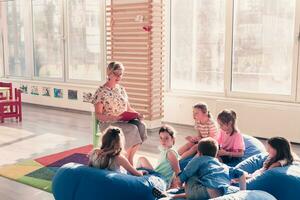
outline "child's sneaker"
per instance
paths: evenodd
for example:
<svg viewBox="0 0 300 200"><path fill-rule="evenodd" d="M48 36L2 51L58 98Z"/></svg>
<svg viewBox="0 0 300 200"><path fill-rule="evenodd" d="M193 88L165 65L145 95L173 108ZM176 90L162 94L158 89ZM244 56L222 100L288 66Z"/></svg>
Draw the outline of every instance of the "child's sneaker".
<svg viewBox="0 0 300 200"><path fill-rule="evenodd" d="M161 198L168 197L167 193L162 191L155 187L152 189L152 192L153 196L159 199Z"/></svg>

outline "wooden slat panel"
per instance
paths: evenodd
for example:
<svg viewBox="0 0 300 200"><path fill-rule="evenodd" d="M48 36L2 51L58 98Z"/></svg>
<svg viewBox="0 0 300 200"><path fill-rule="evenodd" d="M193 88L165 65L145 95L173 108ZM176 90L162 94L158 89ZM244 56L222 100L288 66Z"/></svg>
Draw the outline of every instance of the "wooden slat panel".
<svg viewBox="0 0 300 200"><path fill-rule="evenodd" d="M114 42L115 43L109 46L115 49L116 47L116 49L124 47L129 48L129 45L128 44L130 44L131 49L132 48L145 48L143 49L149 48L149 44L143 43L145 44L141 43L133 43L135 44L130 43L132 44L128 43L127 45L126 43ZM107 41L110 42L112 41Z"/></svg>
<svg viewBox="0 0 300 200"><path fill-rule="evenodd" d="M164 71L163 68L165 58L164 55L165 49L164 4L157 2L153 3L153 0L145 0L145 3L127 3L125 4L121 1L114 0L110 6L107 6L107 21L106 25L107 29L107 63L113 60L117 60L123 63L125 67L125 72L121 84L125 87L132 106L138 111L144 113L148 120L158 119L163 116L163 89L164 85L163 76ZM143 16L143 22L136 22L135 19L138 14ZM143 30L143 26L147 26L149 25L153 27L150 32Z"/></svg>
<svg viewBox="0 0 300 200"><path fill-rule="evenodd" d="M133 58L142 59L149 58L149 59L151 58L151 54L148 53L150 52L145 52L144 50L140 50L140 51L135 50L121 51L118 49L119 50L114 50L114 52L119 52L115 54L110 52L107 53L107 57L112 57L125 58L129 59L127 58L131 58L135 59ZM125 52L127 53L124 53Z"/></svg>
<svg viewBox="0 0 300 200"><path fill-rule="evenodd" d="M164 111L163 109L155 112L150 112L150 114L152 117L156 117L161 116Z"/></svg>
<svg viewBox="0 0 300 200"><path fill-rule="evenodd" d="M152 77L152 79L149 75L147 78L141 78L143 77L136 78L138 77L131 78L127 77L122 79L122 82L125 84L137 84L146 85L150 85L154 87L157 87L161 85L162 83L162 81L160 77ZM149 83L152 81L152 84Z"/></svg>
<svg viewBox="0 0 300 200"><path fill-rule="evenodd" d="M142 64L131 62L122 62L123 64L126 68L126 70L132 70L130 69L135 70L140 70L144 69L142 70L148 69L147 64L148 66L148 63ZM113 60L109 60L108 63L112 61L115 61Z"/></svg>
<svg viewBox="0 0 300 200"><path fill-rule="evenodd" d="M138 73L129 73L125 71L124 76L125 77L131 79L135 77L139 77L145 80L147 79L148 80L149 79L149 75L146 73L142 74Z"/></svg>
<svg viewBox="0 0 300 200"><path fill-rule="evenodd" d="M156 116L155 114L155 116L151 115L148 117L152 120L156 120L161 119L165 116L162 114ZM163 113L163 112L162 111L162 113ZM147 119L148 119L148 118L147 117Z"/></svg>
<svg viewBox="0 0 300 200"><path fill-rule="evenodd" d="M135 108L137 108L147 110L150 114L151 110L150 112L150 106L145 104L141 104L133 102L132 103L130 99L131 105Z"/></svg>
<svg viewBox="0 0 300 200"><path fill-rule="evenodd" d="M119 8L115 8L115 7L111 9L106 10L107 13L109 13L113 12L114 14L123 13L129 13L133 12L136 13L134 12L144 11L148 12L148 11L150 7L151 6L144 6L146 7L141 7L137 9L136 7L131 7Z"/></svg>
<svg viewBox="0 0 300 200"><path fill-rule="evenodd" d="M113 24L119 27L115 28L117 27L113 27L113 30L118 30L118 29L123 27L126 28L140 28L141 32L143 30L143 26L147 26L148 24L148 22L144 22L142 23L121 23L119 24L115 23Z"/></svg>
<svg viewBox="0 0 300 200"><path fill-rule="evenodd" d="M142 99L147 98L147 99L151 99L152 98L149 93L138 93L134 91L135 92L129 92L131 93L126 92L131 95L130 96L130 97Z"/></svg>
<svg viewBox="0 0 300 200"><path fill-rule="evenodd" d="M111 34L113 35L110 35L110 32L107 36L109 37L111 36L114 37L140 37L144 38L147 37L148 39L148 33L146 32L141 32L143 31L135 33L119 32L115 32Z"/></svg>
<svg viewBox="0 0 300 200"><path fill-rule="evenodd" d="M152 106L151 111L153 113L157 113L158 115L161 111L162 110L161 107L157 108L153 108Z"/></svg>
<svg viewBox="0 0 300 200"><path fill-rule="evenodd" d="M162 114L163 113L163 109L159 110L154 111L156 112L150 112L150 115L154 116L158 116Z"/></svg>
<svg viewBox="0 0 300 200"><path fill-rule="evenodd" d="M113 8L111 7L116 8L127 8L132 7L136 8L145 7L149 7L149 3L145 1L144 3L133 3L123 4L125 3L120 4L116 3L112 6L113 5L108 5L105 7L109 8Z"/></svg>
<svg viewBox="0 0 300 200"><path fill-rule="evenodd" d="M141 77L139 76L144 77L150 77L151 81L153 76L154 77L156 76L161 78L160 76L161 72L159 71L155 72L157 71L153 72L151 70L150 75L148 71L149 70L141 70L138 72L135 70L128 70L126 67L125 72L123 77Z"/></svg>
<svg viewBox="0 0 300 200"><path fill-rule="evenodd" d="M144 40L146 39L122 39L114 38L114 43L139 43L137 44L142 43L146 43L148 42Z"/></svg>
<svg viewBox="0 0 300 200"><path fill-rule="evenodd" d="M150 105L150 100L151 102L150 98L146 99L148 98L143 98L139 99L135 98L132 96L130 96L130 102L137 104L146 105Z"/></svg>
<svg viewBox="0 0 300 200"><path fill-rule="evenodd" d="M158 113L163 109L162 105L162 101L160 104L156 104L156 106L152 105L151 105L150 109L152 113Z"/></svg>
<svg viewBox="0 0 300 200"><path fill-rule="evenodd" d="M151 80L149 76L145 77L139 77L141 76L136 77L138 76L132 78L127 76L125 77L123 77L122 81L126 82L127 83L138 83L136 84L144 83L142 84L150 82L150 80ZM158 81L157 79L156 81Z"/></svg>
<svg viewBox="0 0 300 200"><path fill-rule="evenodd" d="M146 32L141 28L143 27L133 27L129 28L123 27L115 27L113 28L115 33L116 32L118 31L121 32L126 32L137 33L142 31ZM107 27L107 31L110 31L110 27Z"/></svg>
<svg viewBox="0 0 300 200"><path fill-rule="evenodd" d="M137 49L137 48L135 49L131 48L133 49L126 48L128 49L124 48L114 48L114 53L126 53L131 52L129 53L133 52L136 53L134 52L139 52L141 54L147 54L150 53L146 50L148 49ZM109 53L111 53L110 51Z"/></svg>
<svg viewBox="0 0 300 200"><path fill-rule="evenodd" d="M108 42L105 44L107 44L107 48L110 52L112 49L116 50L133 49L135 49L139 51L140 50L147 50L149 53L149 49L151 45L149 44L144 43L136 44L131 43L130 47L128 44L120 43L115 44L114 42L113 44Z"/></svg>
<svg viewBox="0 0 300 200"><path fill-rule="evenodd" d="M128 87L130 88L126 88L126 92L129 94L130 94L141 93L139 94L149 93L150 89L148 88L132 88Z"/></svg>
<svg viewBox="0 0 300 200"><path fill-rule="evenodd" d="M130 72L145 73L149 74L150 69L146 66L146 64L143 66L136 64L136 68L132 63L131 65L127 64L127 65L123 63L126 68L125 71L126 72L130 73Z"/></svg>
<svg viewBox="0 0 300 200"><path fill-rule="evenodd" d="M139 84L130 82L126 82L122 80L123 85L127 87L125 88L148 88L149 90L150 86L147 84L149 83Z"/></svg>
<svg viewBox="0 0 300 200"><path fill-rule="evenodd" d="M111 18L112 20L117 19L126 19L130 18L134 19L137 15L148 15L148 11L138 11L134 13L121 13L123 14L118 13L114 13L114 14ZM155 15L158 16L160 15Z"/></svg>
<svg viewBox="0 0 300 200"><path fill-rule="evenodd" d="M115 56L114 55L113 60L118 60L123 63L126 62L134 62L138 64L146 64L148 63L148 59L147 61L148 58L140 59L127 59L120 57Z"/></svg>
<svg viewBox="0 0 300 200"><path fill-rule="evenodd" d="M121 23L122 22L126 23L127 22L131 22L135 19L134 18L131 18L127 19L114 19L115 24L116 23L119 22ZM149 20L148 21L149 17L150 16L143 16L143 20L144 22L148 22ZM109 19L108 22L112 20L110 19Z"/></svg>

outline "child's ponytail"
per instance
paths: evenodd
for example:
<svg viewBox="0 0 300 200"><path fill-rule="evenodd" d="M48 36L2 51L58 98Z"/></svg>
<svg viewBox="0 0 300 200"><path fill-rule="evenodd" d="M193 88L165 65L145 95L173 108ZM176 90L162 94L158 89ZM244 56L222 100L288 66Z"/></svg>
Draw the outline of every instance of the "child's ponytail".
<svg viewBox="0 0 300 200"><path fill-rule="evenodd" d="M208 118L212 118L211 117L210 111L207 112Z"/></svg>

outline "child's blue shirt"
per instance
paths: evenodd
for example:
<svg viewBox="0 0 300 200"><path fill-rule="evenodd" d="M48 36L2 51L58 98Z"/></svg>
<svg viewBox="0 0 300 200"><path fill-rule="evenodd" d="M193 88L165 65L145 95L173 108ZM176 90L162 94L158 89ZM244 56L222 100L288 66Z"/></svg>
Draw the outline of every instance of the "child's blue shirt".
<svg viewBox="0 0 300 200"><path fill-rule="evenodd" d="M230 167L222 163L216 158L208 156L200 156L198 157L194 157L179 175L181 182L186 182L189 178L193 176L197 176L201 184L208 188L215 189L221 189L225 195L228 191L228 187L230 186L230 180L234 178L238 178L244 174L244 171L236 168Z"/></svg>

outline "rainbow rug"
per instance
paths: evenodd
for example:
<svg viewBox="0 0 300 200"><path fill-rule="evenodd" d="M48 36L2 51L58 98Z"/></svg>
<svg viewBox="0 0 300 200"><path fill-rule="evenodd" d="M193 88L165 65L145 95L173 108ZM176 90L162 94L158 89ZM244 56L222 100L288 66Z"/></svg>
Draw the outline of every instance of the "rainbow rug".
<svg viewBox="0 0 300 200"><path fill-rule="evenodd" d="M32 160L28 160L18 163L10 165L7 165L0 167L0 176L1 176L38 188L46 191L51 192L52 179L59 168L63 165L67 163L73 162L83 164L87 164L88 161L87 154L93 147L92 145L85 146L73 149L43 157Z"/></svg>

